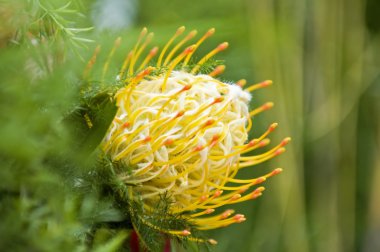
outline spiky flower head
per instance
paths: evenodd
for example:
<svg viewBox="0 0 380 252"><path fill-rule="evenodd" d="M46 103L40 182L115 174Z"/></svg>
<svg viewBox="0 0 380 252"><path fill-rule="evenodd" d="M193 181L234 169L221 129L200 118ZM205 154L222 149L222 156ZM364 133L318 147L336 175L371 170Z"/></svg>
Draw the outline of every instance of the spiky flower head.
<svg viewBox="0 0 380 252"><path fill-rule="evenodd" d="M254 199L261 195L264 188L256 186L268 178L281 172L280 168L258 178L244 179L235 178L239 170L261 163L283 152L283 147L290 139L286 138L274 148L260 155L249 155L251 151L266 146L269 142L267 135L276 128L277 123L271 124L266 132L254 139L248 139L248 133L252 126L252 116L272 107L273 103L267 103L260 107L250 111L249 106L252 91L270 85L272 81L265 81L243 89L245 81L241 80L236 83L225 83L215 77L224 70L224 66L215 66L213 70L207 74L201 73L202 68L217 53L227 48L228 43L222 43L197 62L192 62L192 56L204 40L215 32L212 28L194 44L182 49L183 45L195 36L196 31L192 31L173 47L172 42L185 31L181 26L161 51L155 64L150 63L158 52L158 48L154 47L143 60L139 58L152 37L144 28L136 45L126 58L117 79L126 84L115 93L117 112L102 143L102 149L112 160L124 168L118 170L118 178L129 187L128 194L129 199L142 202L147 211L154 209L162 194L167 194L170 199L169 212L175 214L183 214L198 230L212 229L244 221L245 217L241 214L233 215L234 209L221 212L216 211L221 206ZM190 235L190 230L166 230L159 227L153 227L159 231L182 236ZM108 63L103 67L106 72Z"/></svg>

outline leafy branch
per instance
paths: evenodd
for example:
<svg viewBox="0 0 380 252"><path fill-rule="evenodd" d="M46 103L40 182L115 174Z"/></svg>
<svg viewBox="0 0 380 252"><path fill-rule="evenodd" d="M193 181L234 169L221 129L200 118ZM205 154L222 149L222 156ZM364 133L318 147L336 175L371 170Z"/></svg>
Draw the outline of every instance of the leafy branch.
<svg viewBox="0 0 380 252"><path fill-rule="evenodd" d="M5 44L9 43L15 45L19 45L25 42L34 46L43 43L50 42L63 47L69 45L74 52L78 54L77 48L86 48L88 43L94 42L81 34L92 30L94 27L76 27L75 23L78 17L85 17L78 8L73 7L72 1L64 0L60 1L34 0L6 0L0 2L0 22L3 23L5 32L12 36L0 37L1 43Z"/></svg>
<svg viewBox="0 0 380 252"><path fill-rule="evenodd" d="M70 8L72 2L71 1L60 7L55 8L48 2L45 4L38 0L31 0L34 2L33 5L38 6L39 11L37 11L37 18L35 22L40 24L41 31L45 30L45 34L49 35L53 35L54 38L61 36L66 39L75 46L84 47L87 45L85 43L93 42L94 41L83 37L76 36L80 33L89 31L93 29L93 27L82 28L68 27L73 24L63 16L69 14L80 14L78 10ZM50 30L46 29L49 26Z"/></svg>

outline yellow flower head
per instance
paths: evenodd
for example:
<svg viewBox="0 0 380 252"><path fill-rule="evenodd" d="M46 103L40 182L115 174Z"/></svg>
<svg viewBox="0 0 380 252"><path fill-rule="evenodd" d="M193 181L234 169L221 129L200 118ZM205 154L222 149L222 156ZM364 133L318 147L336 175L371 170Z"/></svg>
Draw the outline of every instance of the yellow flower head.
<svg viewBox="0 0 380 252"><path fill-rule="evenodd" d="M210 30L193 45L181 50L182 45L196 35L194 30L173 47L172 42L185 31L181 26L159 54L156 65L148 65L151 60L158 52L158 48L153 48L143 60L139 59L151 38L144 29L136 46L129 54L121 69L118 79L126 83L116 94L117 113L102 143L102 149L114 161L127 168L118 174L119 179L129 186L129 196L131 200L138 199L143 202L146 209L154 208L161 195L166 193L171 198L170 213L183 213L199 229L212 229L244 221L245 217L240 214L233 215L233 209L212 215L218 207L257 198L261 194L265 187L255 187L269 177L282 172L279 168L259 178L245 179L234 178L240 169L261 163L283 152L283 146L289 142L289 138L284 139L279 145L261 155L250 155L250 151L266 146L269 142L267 135L276 128L277 124L272 124L264 134L249 141L248 133L252 125L251 118L256 114L273 106L271 102L251 111L248 105L251 99L250 91L270 85L272 81L265 81L243 90L244 80L234 83L226 83L214 78L224 70L224 66L218 66L208 75L199 73L201 66L217 53L227 48L228 43L222 43L195 64L191 64L192 55L206 38L214 33L214 29ZM171 234L190 235L190 230L166 231Z"/></svg>

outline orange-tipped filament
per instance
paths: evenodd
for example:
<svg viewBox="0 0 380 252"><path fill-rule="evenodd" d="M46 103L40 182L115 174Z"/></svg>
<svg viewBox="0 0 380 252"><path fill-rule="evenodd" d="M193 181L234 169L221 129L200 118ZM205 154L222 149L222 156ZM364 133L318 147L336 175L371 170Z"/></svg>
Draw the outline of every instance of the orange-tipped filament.
<svg viewBox="0 0 380 252"><path fill-rule="evenodd" d="M95 49L93 54L91 58L88 62L83 73L83 78L86 79L87 79L88 76L90 72L96 61L97 57L98 53L99 54L101 47L98 45Z"/></svg>
<svg viewBox="0 0 380 252"><path fill-rule="evenodd" d="M179 28L178 28L176 32L173 36L167 43L164 47L159 56L157 64L157 67L160 67L164 56L167 50L176 38L182 34L185 30L185 27L183 26Z"/></svg>
<svg viewBox="0 0 380 252"><path fill-rule="evenodd" d="M236 84L241 87L241 88L245 86L247 82L245 79L242 79L238 81L237 80Z"/></svg>
<svg viewBox="0 0 380 252"><path fill-rule="evenodd" d="M192 74L196 74L201 66L212 57L216 55L218 53L224 50L228 47L228 43L226 42L223 43L219 45L213 50L203 57L191 71Z"/></svg>
<svg viewBox="0 0 380 252"><path fill-rule="evenodd" d="M215 77L223 73L226 67L223 65L219 65L221 66L217 66L209 75L209 76L214 77Z"/></svg>
<svg viewBox="0 0 380 252"><path fill-rule="evenodd" d="M197 42L195 45L195 48L193 52L192 52L188 55L187 56L184 61L183 66L186 66L191 58L191 57L195 51L207 38L211 36L215 33L215 29L213 28L212 28L206 32Z"/></svg>
<svg viewBox="0 0 380 252"><path fill-rule="evenodd" d="M102 76L102 83L104 83L106 73L107 73L109 66L111 60L117 48L120 46L121 42L121 37L119 37L115 40L113 48L111 50L103 67Z"/></svg>
<svg viewBox="0 0 380 252"><path fill-rule="evenodd" d="M192 39L197 33L197 31L195 30L193 30L172 49L166 58L163 64L164 66L168 64L171 60L174 55L178 50L184 44L188 41Z"/></svg>
<svg viewBox="0 0 380 252"><path fill-rule="evenodd" d="M271 109L274 105L274 103L272 102L268 102L259 107L251 111L249 114L250 117L254 116L264 111Z"/></svg>
<svg viewBox="0 0 380 252"><path fill-rule="evenodd" d="M269 86L273 84L274 83L270 80L266 80L266 81L261 82L257 84L252 85L249 87L245 89L245 91L250 92L252 92L258 89L264 88Z"/></svg>

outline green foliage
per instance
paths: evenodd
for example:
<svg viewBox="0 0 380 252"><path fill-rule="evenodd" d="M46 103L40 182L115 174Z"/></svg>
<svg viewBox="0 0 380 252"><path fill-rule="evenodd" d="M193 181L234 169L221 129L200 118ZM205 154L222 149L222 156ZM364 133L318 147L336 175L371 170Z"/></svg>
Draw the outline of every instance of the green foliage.
<svg viewBox="0 0 380 252"><path fill-rule="evenodd" d="M0 228L0 251L129 251L128 238L134 228L138 234L141 245L151 251L161 251L167 240L171 239L182 245L195 241L195 248L202 246L206 247L204 240L192 230L193 236L188 238L178 235L169 235L166 230L182 230L192 228L191 222L181 215L170 214L168 210L169 198L164 194L154 211L147 211L139 201L130 201L127 195L129 186L118 180L118 169L127 169L105 158L98 148L116 112L113 97L115 93L125 83L115 80L112 73L103 77L101 81L97 81L97 75L91 79L82 79L82 72L77 70L85 68L77 56L66 53L66 47L75 50L89 40L76 37L78 33L91 29L72 28L76 21L68 21L70 17L80 16L78 10L71 8L71 2L30 0L26 2L18 1L14 3L4 2L0 9L5 12L9 6L12 18L18 13L24 18L9 30L9 36L1 36L3 48L0 52L0 74L1 78L0 95L0 121L2 122L0 134L0 177L2 181L0 185L0 214L2 221ZM199 69L204 73L210 72L220 61L210 60ZM152 74L161 74L165 69L155 69Z"/></svg>
<svg viewBox="0 0 380 252"><path fill-rule="evenodd" d="M1 218L0 233L0 251L87 251L91 249L99 251L115 251L127 237L127 231L118 231L100 243L90 241L89 237L95 224L115 216L119 212L111 211L109 201L99 202L97 192L87 191L86 197L76 189L81 177L95 164L91 158L107 128L114 109L110 100L93 97L85 102L80 96L80 74L76 69L84 68L77 57L65 54L66 42L78 40L75 34L86 29L67 28L70 23L60 15L77 14L77 10L69 10L69 2L57 8L49 1L16 1L12 3L3 1L0 6L0 13L10 12L11 18L20 20L7 30L7 36L1 36L0 65L1 84L0 89L0 119L2 123L0 129L0 177L2 182L0 186L0 214ZM78 117L75 122L67 119L79 107L88 114L94 125L91 129L77 126L85 122L85 118ZM56 1L57 5L63 3Z"/></svg>
<svg viewBox="0 0 380 252"><path fill-rule="evenodd" d="M76 201L74 195L67 194L67 189L62 183L58 172L64 172L65 166L55 166L49 159L52 155L57 156L71 148L67 143L67 131L60 122L63 113L69 108L75 89L65 87L64 83L56 81L64 78L66 72L57 69L54 76L49 76L36 82L31 81L33 73L26 71L21 71L32 57L21 50L14 49L0 52L2 83L0 93L0 119L2 123L0 134L2 140L0 144L0 176L2 180L0 188L0 215L2 219L0 234L2 238L0 242L0 250L9 251L49 251L62 249L67 250L81 250L84 244L80 237L86 228L78 221Z"/></svg>
<svg viewBox="0 0 380 252"><path fill-rule="evenodd" d="M117 233L111 233L110 241L107 242L107 240L101 242L94 250L94 252L104 252L115 251L119 251L119 249L129 234L128 232L121 232ZM103 230L106 232L108 232L108 230ZM99 240L101 239L96 239Z"/></svg>
<svg viewBox="0 0 380 252"><path fill-rule="evenodd" d="M80 104L64 119L71 131L71 133L77 137L72 144L75 150L79 149L83 152L87 153L88 155L95 150L101 141L113 118L116 112L116 108L114 105L112 97L114 93L103 90L97 89L97 92L93 92L93 96L88 95L81 99Z"/></svg>
<svg viewBox="0 0 380 252"><path fill-rule="evenodd" d="M30 55L25 55L23 51L12 50L1 54L1 62L5 67L0 70L3 83L0 92L1 113L0 118L4 123L1 128L0 157L0 176L3 181L0 186L0 214L2 221L0 228L0 251L86 251L90 249L97 251L114 251L123 243L127 236L126 228L114 231L112 236L105 238L99 235L90 240L93 230L104 222L120 220L120 212L114 208L111 199L100 199L100 190L97 186L103 182L104 176L96 184L89 180L85 180L98 163L96 149L109 124L115 110L110 99L97 96L90 99L91 103L86 103L77 95L80 91L77 81L67 81L67 76L72 70L69 65L76 66L72 62L64 64L47 76L32 82L30 76L34 73L17 74L16 69L22 69L25 62L34 58ZM88 128L84 115L72 109L77 104L81 104L81 112L88 114L93 126ZM98 243L95 239L103 239Z"/></svg>
<svg viewBox="0 0 380 252"><path fill-rule="evenodd" d="M49 47L55 47L59 46L62 50L70 49L79 56L79 48L87 47L87 44L94 41L81 35L81 34L92 30L92 27L76 27L76 21L84 16L79 10L74 7L73 1L65 1L57 0L53 1L41 0L16 0L14 1L4 0L0 2L0 20L4 25L4 35L0 37L0 44L9 44L16 45L25 44L30 47L42 43L49 43Z"/></svg>
<svg viewBox="0 0 380 252"><path fill-rule="evenodd" d="M77 37L76 34L87 31L91 30L93 28L78 28L68 27L73 24L64 16L71 15L76 15L81 14L76 10L70 8L72 2L68 2L62 6L56 6L55 1L29 0L29 6L30 10L28 12L33 20L31 27L34 25L38 26L38 33L43 36L52 36L56 39L59 35L72 41L71 42L75 41L90 42L88 39Z"/></svg>
<svg viewBox="0 0 380 252"><path fill-rule="evenodd" d="M207 242L203 239L199 238L202 236L190 222L192 221L182 215L184 214L172 214L168 209L171 203L169 195L161 195L161 199L155 206L155 208L149 211L143 208L141 202L131 202L129 206L129 210L133 226L139 237L144 247L148 248L151 251L163 251L167 239L178 242L182 246L186 248L191 241L195 241L199 247L201 246L207 249ZM186 230L192 230L192 234L190 237L179 235L175 235L161 232L164 230Z"/></svg>

